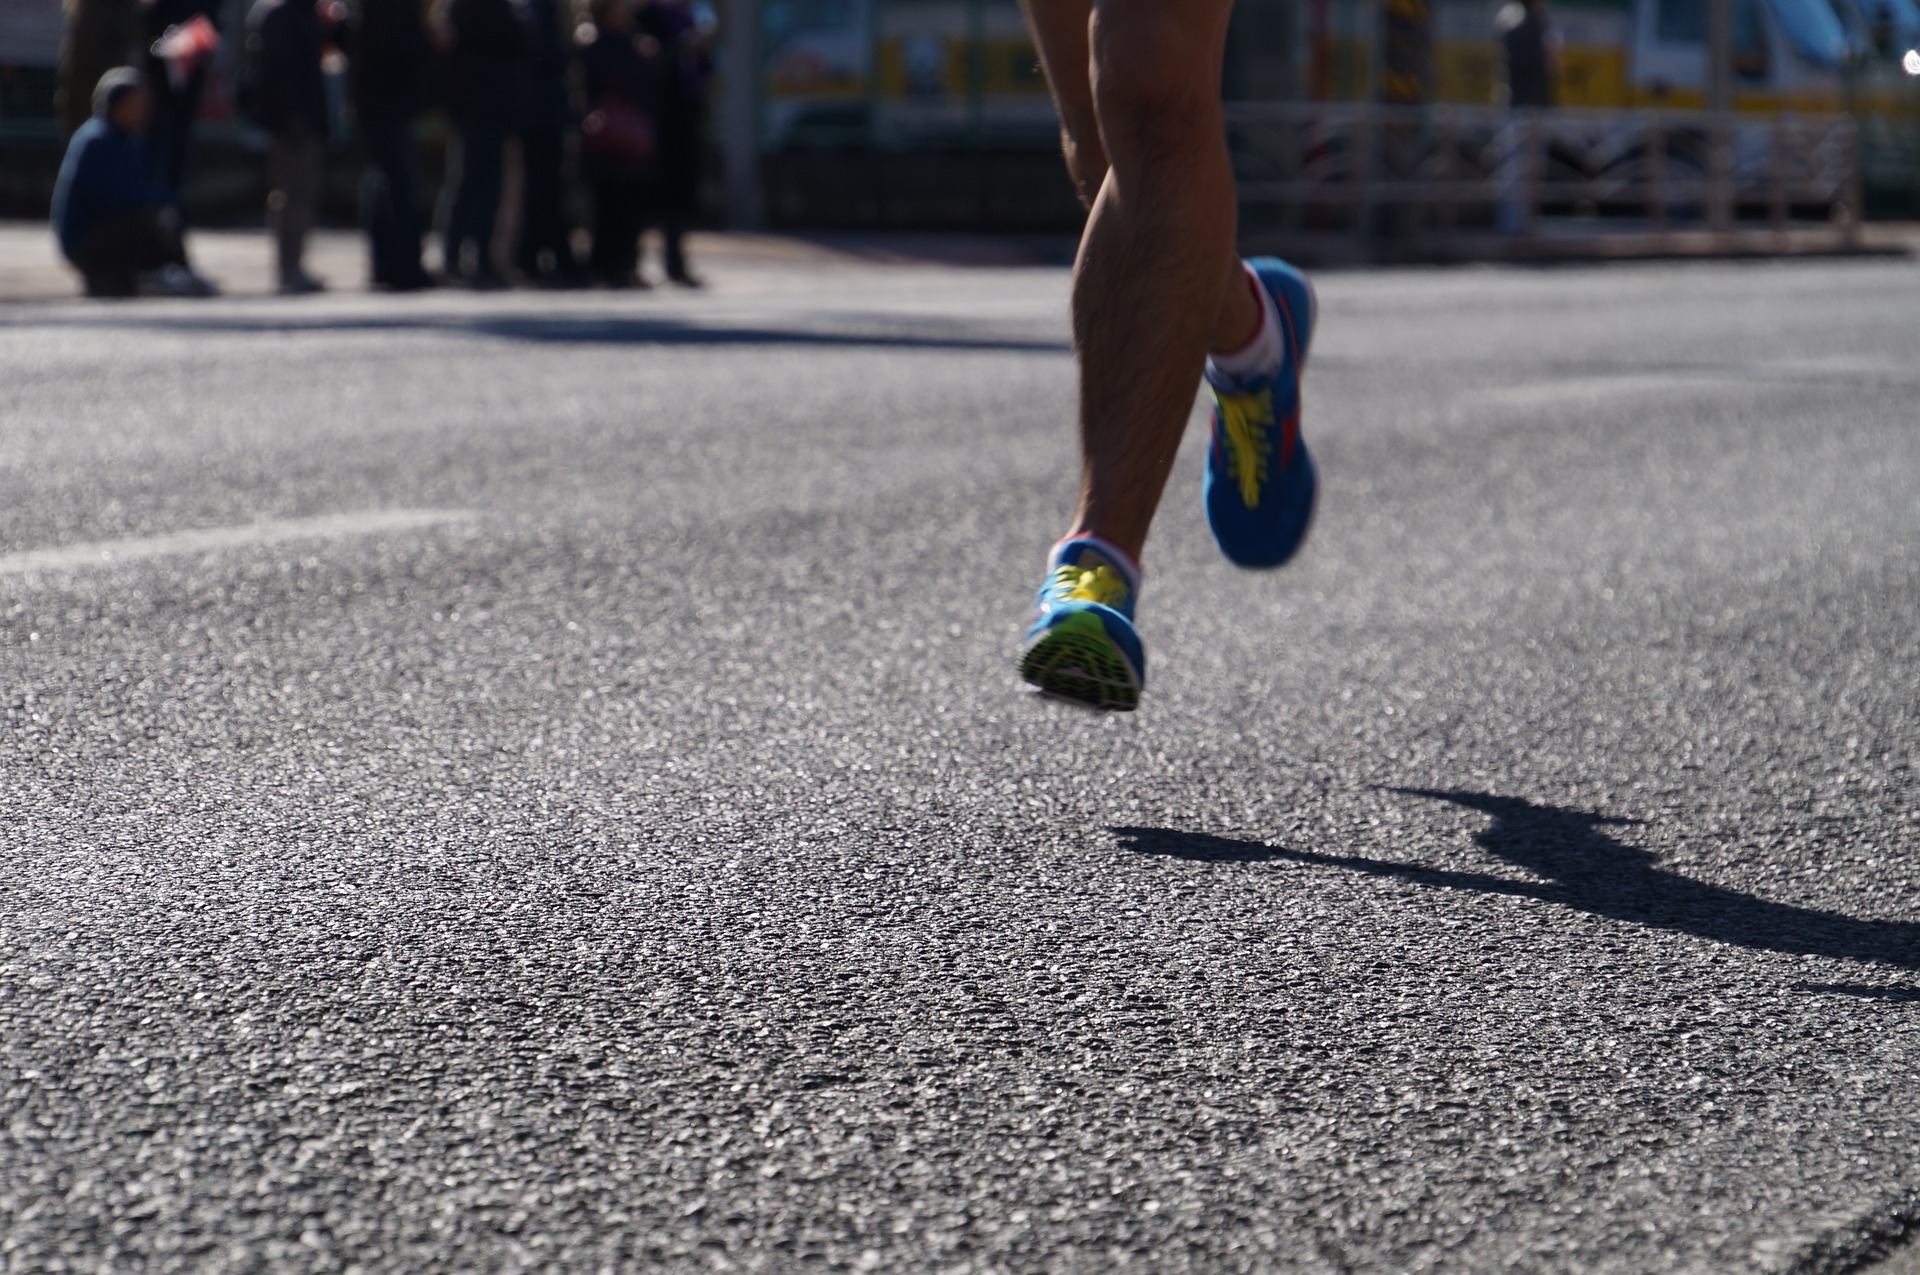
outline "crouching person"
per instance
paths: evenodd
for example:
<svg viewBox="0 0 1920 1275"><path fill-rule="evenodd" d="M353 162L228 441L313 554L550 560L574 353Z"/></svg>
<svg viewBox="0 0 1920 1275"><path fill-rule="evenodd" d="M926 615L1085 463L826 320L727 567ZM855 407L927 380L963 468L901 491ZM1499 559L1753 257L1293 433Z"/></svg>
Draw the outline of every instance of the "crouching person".
<svg viewBox="0 0 1920 1275"><path fill-rule="evenodd" d="M52 204L52 224L64 256L80 271L89 297L123 297L141 294L207 296L218 291L210 282L188 269L176 211L168 192L155 182L144 137L150 111L150 99L139 71L119 67L101 77L93 97L93 116L74 133L58 174Z"/></svg>

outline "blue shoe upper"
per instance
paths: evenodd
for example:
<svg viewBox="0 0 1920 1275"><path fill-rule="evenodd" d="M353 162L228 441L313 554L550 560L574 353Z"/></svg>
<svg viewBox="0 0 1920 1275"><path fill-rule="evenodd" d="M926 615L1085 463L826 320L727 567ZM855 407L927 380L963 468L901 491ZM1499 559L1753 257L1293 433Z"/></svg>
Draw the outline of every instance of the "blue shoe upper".
<svg viewBox="0 0 1920 1275"><path fill-rule="evenodd" d="M1210 526L1223 553L1238 565L1260 568L1277 567L1292 557L1304 541L1311 522L1317 488L1317 473L1300 433L1300 378L1317 313L1311 286L1297 269L1275 258L1257 258L1247 263L1274 301L1282 326L1284 360L1270 374L1230 382L1210 375L1207 383L1214 400L1213 428L1203 492Z"/></svg>
<svg viewBox="0 0 1920 1275"><path fill-rule="evenodd" d="M1251 259L1246 263L1273 297L1284 326L1288 328L1286 343L1289 351L1297 351L1299 366L1304 367L1317 318L1317 299L1306 276L1294 266L1278 258L1263 257Z"/></svg>

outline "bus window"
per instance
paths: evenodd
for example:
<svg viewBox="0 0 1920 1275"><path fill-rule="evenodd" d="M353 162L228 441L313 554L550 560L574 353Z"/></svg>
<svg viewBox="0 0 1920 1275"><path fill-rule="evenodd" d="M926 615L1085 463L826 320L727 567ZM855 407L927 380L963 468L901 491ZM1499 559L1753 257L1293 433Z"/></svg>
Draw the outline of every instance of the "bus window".
<svg viewBox="0 0 1920 1275"><path fill-rule="evenodd" d="M1769 0L1769 6L1789 42L1799 54L1818 65L1837 66L1845 59L1847 39L1842 23L1825 0Z"/></svg>
<svg viewBox="0 0 1920 1275"><path fill-rule="evenodd" d="M1656 33L1658 38L1664 41L1687 43L1704 43L1707 38L1707 0L1659 0L1656 21Z"/></svg>
<svg viewBox="0 0 1920 1275"><path fill-rule="evenodd" d="M1732 50L1734 75L1750 81L1763 81L1768 77L1769 65L1767 42L1755 0L1735 0L1733 12Z"/></svg>
<svg viewBox="0 0 1920 1275"><path fill-rule="evenodd" d="M1767 43L1756 0L1733 0L1733 52L1735 73L1746 79L1764 79L1769 69ZM1705 44L1708 37L1708 0L1659 0L1656 15L1656 33L1659 39L1676 43Z"/></svg>

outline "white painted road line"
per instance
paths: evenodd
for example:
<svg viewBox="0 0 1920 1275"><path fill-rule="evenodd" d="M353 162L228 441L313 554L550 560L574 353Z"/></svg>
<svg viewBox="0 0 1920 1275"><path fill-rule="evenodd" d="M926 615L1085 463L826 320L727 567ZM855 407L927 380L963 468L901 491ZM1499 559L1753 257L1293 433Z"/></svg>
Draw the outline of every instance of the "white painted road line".
<svg viewBox="0 0 1920 1275"><path fill-rule="evenodd" d="M414 530L470 520L478 515L462 510L375 510L291 519L266 520L238 526L194 529L149 536L22 551L0 556L0 577L44 571L76 570L165 556L259 546L305 539L327 539Z"/></svg>

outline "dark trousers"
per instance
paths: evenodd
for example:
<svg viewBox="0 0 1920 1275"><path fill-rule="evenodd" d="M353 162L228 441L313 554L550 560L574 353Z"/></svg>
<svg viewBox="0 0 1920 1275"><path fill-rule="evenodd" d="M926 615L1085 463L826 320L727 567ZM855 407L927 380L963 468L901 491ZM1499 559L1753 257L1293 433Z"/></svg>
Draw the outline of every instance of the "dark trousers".
<svg viewBox="0 0 1920 1275"><path fill-rule="evenodd" d="M662 204L657 220L663 243L663 267L669 278L680 280L689 277L689 271L684 252L684 237L689 218L683 211L671 205Z"/></svg>
<svg viewBox="0 0 1920 1275"><path fill-rule="evenodd" d="M645 178L602 175L595 176L592 184L594 209L590 270L603 281L622 284L634 277L638 265L639 237L648 220L648 187Z"/></svg>
<svg viewBox="0 0 1920 1275"><path fill-rule="evenodd" d="M168 78L164 59L150 58L148 64L148 82L154 99L148 137L155 178L179 200L182 196L193 127L199 110L206 77L205 66L198 67L182 87L175 89Z"/></svg>
<svg viewBox="0 0 1920 1275"><path fill-rule="evenodd" d="M700 177L700 133L698 116L690 110L662 110L658 130L659 151L656 180L655 217L663 239L663 265L670 278L681 279L688 275L684 251L684 236L697 208Z"/></svg>
<svg viewBox="0 0 1920 1275"><path fill-rule="evenodd" d="M423 233L416 195L416 146L411 119L363 120L360 127L366 142L368 163L363 176L361 192L362 214L369 236L372 281L378 284L407 286L418 282L424 274L421 262Z"/></svg>
<svg viewBox="0 0 1920 1275"><path fill-rule="evenodd" d="M300 130L272 135L270 155L274 186L268 198L269 224L275 238L278 275L283 284L304 274L304 248L314 220L321 171L322 145L320 137Z"/></svg>
<svg viewBox="0 0 1920 1275"><path fill-rule="evenodd" d="M440 215L445 270L450 275L487 276L496 272L489 255L502 191L505 129L492 125L460 125L450 178L444 190ZM472 250L473 266L466 265L468 249Z"/></svg>
<svg viewBox="0 0 1920 1275"><path fill-rule="evenodd" d="M515 267L529 275L571 276L576 269L564 203L565 191L563 172L564 134L559 130L529 130L522 138L524 178L521 224L514 256ZM551 255L551 266L543 269L542 258Z"/></svg>
<svg viewBox="0 0 1920 1275"><path fill-rule="evenodd" d="M73 264L80 270L89 297L125 297L135 295L139 275L170 264L185 265L185 253L178 233L163 225L158 210L150 208L103 215L94 222L74 255Z"/></svg>

